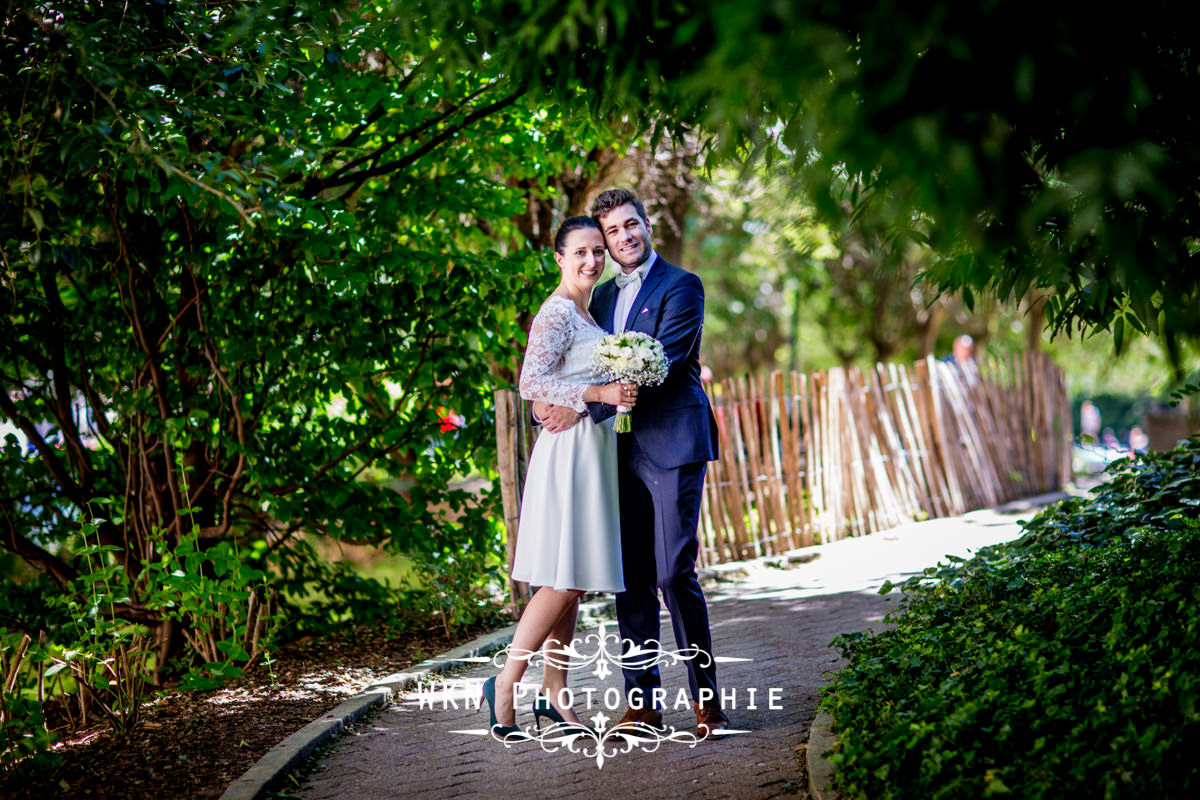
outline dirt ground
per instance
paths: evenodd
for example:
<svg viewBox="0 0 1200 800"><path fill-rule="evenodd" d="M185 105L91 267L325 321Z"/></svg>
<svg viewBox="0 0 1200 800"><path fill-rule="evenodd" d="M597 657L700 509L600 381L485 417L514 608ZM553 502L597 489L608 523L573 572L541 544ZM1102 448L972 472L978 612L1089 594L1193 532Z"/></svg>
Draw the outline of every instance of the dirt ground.
<svg viewBox="0 0 1200 800"><path fill-rule="evenodd" d="M290 644L279 654L273 675L261 664L222 689L201 693L166 690L146 703L142 722L125 737L114 735L103 724L76 733L57 748L62 765L35 777L0 774L0 798L92 798L104 800L152 798L218 798L227 786L281 740L374 681L469 640L486 629L466 630L452 640L439 629L391 638L377 631L358 631L345 636Z"/></svg>

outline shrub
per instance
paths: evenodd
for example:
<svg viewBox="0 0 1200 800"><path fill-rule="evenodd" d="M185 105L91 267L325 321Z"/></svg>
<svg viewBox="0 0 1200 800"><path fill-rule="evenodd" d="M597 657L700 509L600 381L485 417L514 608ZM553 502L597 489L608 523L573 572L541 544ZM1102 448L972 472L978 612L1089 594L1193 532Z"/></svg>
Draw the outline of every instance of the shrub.
<svg viewBox="0 0 1200 800"><path fill-rule="evenodd" d="M1010 795L1024 798L1189 796L1200 784L1200 770L1192 756L1200 740L1200 535L1200 442L1192 440L1166 455L1114 464L1111 482L1097 490L1093 499L1069 499L1025 524L1025 534L1013 543L986 548L970 560L954 559L902 584L904 599L883 633L845 635L836 640L850 664L835 675L824 704L833 714L840 741L832 756L843 797L880 799L896 797L959 798Z"/></svg>
<svg viewBox="0 0 1200 800"><path fill-rule="evenodd" d="M48 750L54 744L55 738L47 728L40 698L27 696L20 685L21 672L30 667L30 662L41 655L41 648L33 645L31 637L26 634L14 634L0 629L0 772L16 768L24 759L34 762L39 766L54 766L58 758ZM39 671L38 689L44 685Z"/></svg>
<svg viewBox="0 0 1200 800"><path fill-rule="evenodd" d="M265 573L246 564L226 540L200 550L194 529L169 550L159 538L160 554L131 573L119 560L120 547L102 544L96 533L105 520L96 517L78 522L80 541L76 546L78 576L63 594L49 593L42 582L32 584L47 596L35 599L25 592L0 593L0 607L15 611L16 630L0 624L0 766L9 770L27 761L36 768L54 762L47 750L58 738L45 724L44 702L55 695L73 695L79 712L78 725L87 725L90 718L103 717L117 732L128 732L138 724L157 658L147 626L119 619L115 607L134 598L147 610L175 623L189 646L179 664L183 688L209 689L241 674L244 666L272 648L278 622L273 593L265 583ZM39 631L30 619L45 625ZM35 645L30 630L39 634Z"/></svg>

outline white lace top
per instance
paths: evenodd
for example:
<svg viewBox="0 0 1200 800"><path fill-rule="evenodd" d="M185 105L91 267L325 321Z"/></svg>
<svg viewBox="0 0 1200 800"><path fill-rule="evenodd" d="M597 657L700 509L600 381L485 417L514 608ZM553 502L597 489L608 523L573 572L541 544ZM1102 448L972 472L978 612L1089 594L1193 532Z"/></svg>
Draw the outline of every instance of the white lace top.
<svg viewBox="0 0 1200 800"><path fill-rule="evenodd" d="M597 342L607 334L601 328L578 312L573 301L563 297L551 295L543 304L533 321L519 380L520 395L527 400L537 400L572 408L581 413L587 410L583 398L587 386L607 382L590 367L591 354Z"/></svg>

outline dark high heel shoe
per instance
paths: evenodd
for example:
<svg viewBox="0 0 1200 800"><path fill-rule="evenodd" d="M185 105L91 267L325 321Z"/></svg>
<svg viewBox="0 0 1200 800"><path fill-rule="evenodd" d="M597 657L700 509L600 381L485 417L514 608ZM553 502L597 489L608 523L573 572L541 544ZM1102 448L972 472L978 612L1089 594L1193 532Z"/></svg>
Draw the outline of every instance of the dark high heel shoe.
<svg viewBox="0 0 1200 800"><path fill-rule="evenodd" d="M568 723L551 703L548 696L539 691L534 700L533 709L537 729L540 734L540 718L544 716L554 725L562 726L561 731L565 733L586 733L595 736L595 730L583 723Z"/></svg>
<svg viewBox="0 0 1200 800"><path fill-rule="evenodd" d="M490 720L490 730L492 734L500 738L505 738L521 730L518 725L505 726L498 723L495 712L495 685L496 679L494 675L483 683L482 692L484 700L488 701ZM514 707L514 722L515 720L515 705Z"/></svg>
<svg viewBox="0 0 1200 800"><path fill-rule="evenodd" d="M540 732L540 718L544 716L553 724L565 725L566 722L559 712L551 703L548 697L543 692L539 691L533 702L533 709L535 724Z"/></svg>

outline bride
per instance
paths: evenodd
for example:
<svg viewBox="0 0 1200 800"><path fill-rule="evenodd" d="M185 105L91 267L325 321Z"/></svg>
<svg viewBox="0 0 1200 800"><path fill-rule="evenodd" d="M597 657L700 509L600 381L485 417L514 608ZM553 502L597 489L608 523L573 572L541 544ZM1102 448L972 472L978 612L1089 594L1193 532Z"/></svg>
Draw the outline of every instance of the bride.
<svg viewBox="0 0 1200 800"><path fill-rule="evenodd" d="M501 738L518 732L513 694L531 656L544 644L548 653L561 650L573 641L579 600L586 591L622 591L624 587L621 559L616 457L617 449L611 418L598 423L582 422L560 433L540 432L529 463L522 503L512 578L539 587L521 617L502 672L484 682L483 693L489 704L492 733ZM587 312L590 293L603 274L606 249L599 224L587 216L566 219L555 235L555 259L561 271L561 281L534 318L519 383L521 397L570 407L585 416L588 402L634 406L638 388L616 382L603 384L590 366L591 350L605 334ZM580 719L568 703L566 659L546 659L542 687L532 706L537 724L544 716L555 724L580 725Z"/></svg>

